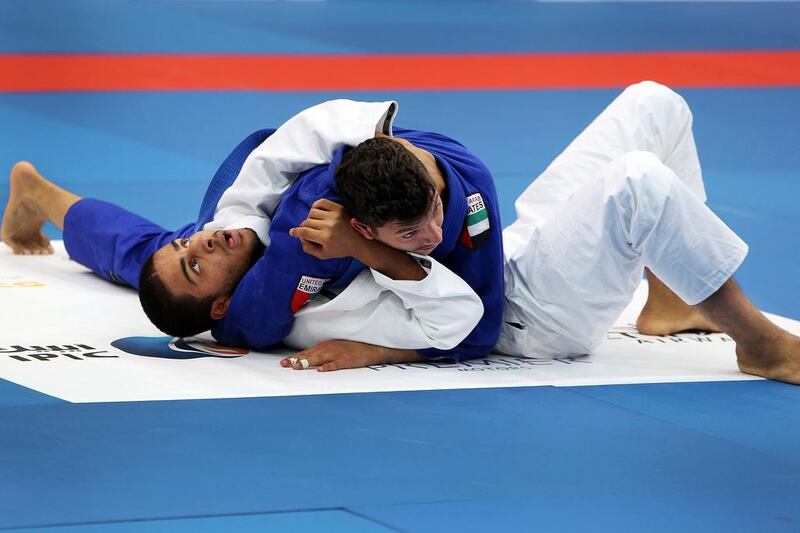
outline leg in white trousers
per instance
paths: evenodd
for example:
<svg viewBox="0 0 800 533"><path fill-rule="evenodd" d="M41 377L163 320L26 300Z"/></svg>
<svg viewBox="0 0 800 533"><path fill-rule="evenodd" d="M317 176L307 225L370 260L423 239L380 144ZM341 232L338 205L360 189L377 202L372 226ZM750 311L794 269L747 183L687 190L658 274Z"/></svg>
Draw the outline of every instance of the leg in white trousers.
<svg viewBox="0 0 800 533"><path fill-rule="evenodd" d="M693 306L714 293L739 266L747 252L747 246L704 205L705 194L691 127L691 112L683 99L667 88L649 81L628 88L577 138L520 197L516 204L519 219L503 232L506 251L506 320L497 349L503 353L534 356L560 356L588 353L602 341L607 330L629 302L647 266L682 299Z"/></svg>

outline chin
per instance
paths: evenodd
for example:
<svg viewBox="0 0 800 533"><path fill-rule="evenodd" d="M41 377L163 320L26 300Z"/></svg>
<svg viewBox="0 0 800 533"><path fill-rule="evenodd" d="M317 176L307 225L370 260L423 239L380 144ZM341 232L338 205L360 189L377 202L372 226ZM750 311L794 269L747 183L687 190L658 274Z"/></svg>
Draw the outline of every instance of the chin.
<svg viewBox="0 0 800 533"><path fill-rule="evenodd" d="M412 250L412 252L420 255L428 255L434 251L438 245L436 246L419 248L414 250Z"/></svg>
<svg viewBox="0 0 800 533"><path fill-rule="evenodd" d="M247 263L247 269L251 268L263 255L266 249L260 239L259 240L253 231L249 231L249 241L242 243L246 246L242 247L247 251L245 255Z"/></svg>

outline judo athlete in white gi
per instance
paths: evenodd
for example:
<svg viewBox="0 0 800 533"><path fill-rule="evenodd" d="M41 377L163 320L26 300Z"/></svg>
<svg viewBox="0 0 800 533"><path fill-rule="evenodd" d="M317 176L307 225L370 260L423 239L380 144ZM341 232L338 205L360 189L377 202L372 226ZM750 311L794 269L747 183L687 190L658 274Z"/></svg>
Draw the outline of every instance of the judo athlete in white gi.
<svg viewBox="0 0 800 533"><path fill-rule="evenodd" d="M738 343L739 366L746 372L796 383L800 378L800 340L771 323L753 307L730 278L746 256L748 246L703 204L706 198L692 127L692 114L684 99L663 85L647 81L628 88L538 177L516 202L518 219L503 232L505 255L505 317L496 351L512 355L547 357L590 353L603 340L605 333L631 299L646 266L651 293L636 326L647 334L667 334L692 329L728 332ZM304 126L324 132L328 126L324 121ZM312 135L306 130L298 138ZM336 135L326 136L329 143Z"/></svg>
<svg viewBox="0 0 800 533"><path fill-rule="evenodd" d="M739 367L746 372L793 383L800 383L800 339L772 324L756 310L730 278L747 253L746 245L703 204L705 197L691 129L691 113L682 98L663 86L647 82L629 88L604 111L548 168L517 201L518 220L504 232L505 253L506 313L498 350L515 355L547 356L590 352L629 300L646 266L650 268L651 293L637 325L646 333L667 333L692 328L718 329L731 335L736 342ZM18 220L4 220L3 237L16 250L41 251L46 244L31 223ZM48 209L29 199L26 205L42 218ZM344 322L362 319L355 308L351 314L338 316ZM12 201L18 206L26 203L15 197L12 174Z"/></svg>

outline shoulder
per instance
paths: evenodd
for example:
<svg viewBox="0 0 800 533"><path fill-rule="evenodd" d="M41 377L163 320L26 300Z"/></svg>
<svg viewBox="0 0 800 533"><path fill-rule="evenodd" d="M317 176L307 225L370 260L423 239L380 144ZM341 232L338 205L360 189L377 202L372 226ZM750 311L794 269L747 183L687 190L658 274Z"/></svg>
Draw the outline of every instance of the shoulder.
<svg viewBox="0 0 800 533"><path fill-rule="evenodd" d="M427 150L434 149L455 153L468 152L468 149L462 144L456 140L443 134L420 130L415 130L396 127L393 130L394 135L404 139Z"/></svg>
<svg viewBox="0 0 800 533"><path fill-rule="evenodd" d="M313 203L322 198L326 198L338 202L340 198L335 186L334 174L336 165L341 157L337 157L333 163L319 165L301 174L283 196L273 216L273 221L271 232L275 231L286 232L306 219Z"/></svg>
<svg viewBox="0 0 800 533"><path fill-rule="evenodd" d="M395 135L402 138L430 152L438 159L448 164L458 176L461 181L469 185L464 188L468 191L488 193L494 196L495 192L494 180L490 171L480 158L458 141L440 133L395 128Z"/></svg>

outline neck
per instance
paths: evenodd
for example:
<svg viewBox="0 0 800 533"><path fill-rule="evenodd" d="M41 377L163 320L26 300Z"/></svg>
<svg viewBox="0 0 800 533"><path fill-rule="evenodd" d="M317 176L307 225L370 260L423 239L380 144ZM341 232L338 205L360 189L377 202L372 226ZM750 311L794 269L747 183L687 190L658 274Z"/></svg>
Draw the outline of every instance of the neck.
<svg viewBox="0 0 800 533"><path fill-rule="evenodd" d="M438 193L443 196L446 188L446 182L443 174L434 156L429 152L421 148L417 147L405 139L394 137L394 140L401 143L405 147L416 157L420 160L430 176Z"/></svg>

